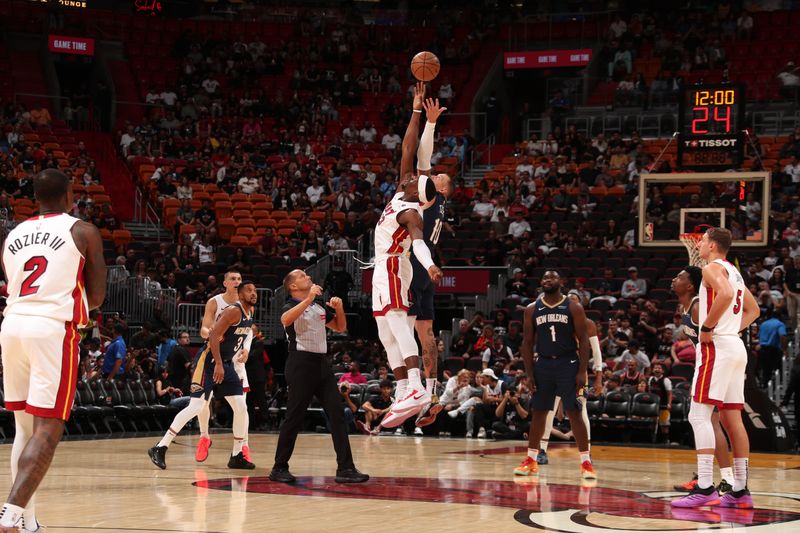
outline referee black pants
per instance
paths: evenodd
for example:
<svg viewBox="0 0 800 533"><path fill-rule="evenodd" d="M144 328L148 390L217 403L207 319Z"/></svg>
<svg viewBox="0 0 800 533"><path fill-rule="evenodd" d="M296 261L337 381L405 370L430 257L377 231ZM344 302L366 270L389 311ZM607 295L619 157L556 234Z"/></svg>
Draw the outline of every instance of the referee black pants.
<svg viewBox="0 0 800 533"><path fill-rule="evenodd" d="M325 354L297 351L289 353L285 369L285 377L288 387L288 393L286 417L280 431L275 457L274 469L288 469L288 464L293 452L297 436L303 425L304 418L312 398L316 396L329 418L333 443L337 458L338 469L352 469L354 465L343 413L343 403L331 365L331 359Z"/></svg>

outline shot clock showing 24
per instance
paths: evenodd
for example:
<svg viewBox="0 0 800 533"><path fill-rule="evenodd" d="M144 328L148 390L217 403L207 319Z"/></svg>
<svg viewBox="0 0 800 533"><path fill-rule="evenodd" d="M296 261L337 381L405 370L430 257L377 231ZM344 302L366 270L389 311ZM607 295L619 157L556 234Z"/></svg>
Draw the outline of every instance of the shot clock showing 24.
<svg viewBox="0 0 800 533"><path fill-rule="evenodd" d="M684 169L703 170L727 170L741 166L745 138L742 133L744 121L745 103L744 87L739 84L719 84L717 85L698 85L685 87L682 92L679 104L679 139L678 152L679 166Z"/></svg>

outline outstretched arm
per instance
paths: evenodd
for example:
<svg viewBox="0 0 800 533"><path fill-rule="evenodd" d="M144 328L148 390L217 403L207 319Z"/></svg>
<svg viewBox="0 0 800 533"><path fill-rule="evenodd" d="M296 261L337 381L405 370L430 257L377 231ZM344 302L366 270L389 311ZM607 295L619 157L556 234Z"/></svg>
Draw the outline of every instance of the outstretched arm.
<svg viewBox="0 0 800 533"><path fill-rule="evenodd" d="M422 110L425 90L425 84L422 82L417 82L415 89L415 93L412 106L413 110L409 123L402 142L402 153L400 169L400 176L398 188L402 188L407 180L412 176L414 159L417 149L419 133L419 123Z"/></svg>
<svg viewBox="0 0 800 533"><path fill-rule="evenodd" d="M431 158L433 153L434 143L434 135L437 119L447 108L439 106L438 99L429 98L422 104L426 112L427 119L424 130L422 134L417 152L417 170L418 174L429 174L431 167Z"/></svg>

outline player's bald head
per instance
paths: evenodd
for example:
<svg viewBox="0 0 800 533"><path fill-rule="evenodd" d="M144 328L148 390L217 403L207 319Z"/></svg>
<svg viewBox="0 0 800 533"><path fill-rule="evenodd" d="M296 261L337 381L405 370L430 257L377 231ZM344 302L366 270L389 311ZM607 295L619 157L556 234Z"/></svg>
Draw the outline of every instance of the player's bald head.
<svg viewBox="0 0 800 533"><path fill-rule="evenodd" d="M36 199L40 202L47 203L57 202L66 196L71 185L70 180L65 174L58 170L54 169L46 169L37 174L34 178L33 183L34 194Z"/></svg>

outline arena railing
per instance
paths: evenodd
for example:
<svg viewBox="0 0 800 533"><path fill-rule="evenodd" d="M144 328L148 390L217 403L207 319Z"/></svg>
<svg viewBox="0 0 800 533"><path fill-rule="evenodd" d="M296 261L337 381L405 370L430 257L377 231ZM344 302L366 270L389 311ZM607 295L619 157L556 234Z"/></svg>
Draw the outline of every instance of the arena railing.
<svg viewBox="0 0 800 533"><path fill-rule="evenodd" d="M200 328L205 308L205 304L193 303L181 303L177 305L176 318L173 327L173 335L177 338L178 334L185 331L190 335L192 341L198 341L200 337Z"/></svg>
<svg viewBox="0 0 800 533"><path fill-rule="evenodd" d="M570 41L564 40L559 42L577 42L581 45L587 45L603 40L610 24L617 11L598 11L594 12L575 12L553 13L549 14L539 13L525 16L519 21L509 27L507 45L509 50L517 50L524 49L534 44L540 46L545 42L553 47L554 27L563 22L578 22L582 25L578 36ZM540 25L546 22L547 30L542 33Z"/></svg>

